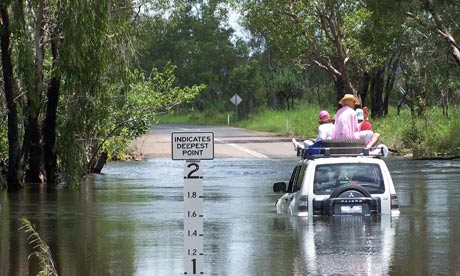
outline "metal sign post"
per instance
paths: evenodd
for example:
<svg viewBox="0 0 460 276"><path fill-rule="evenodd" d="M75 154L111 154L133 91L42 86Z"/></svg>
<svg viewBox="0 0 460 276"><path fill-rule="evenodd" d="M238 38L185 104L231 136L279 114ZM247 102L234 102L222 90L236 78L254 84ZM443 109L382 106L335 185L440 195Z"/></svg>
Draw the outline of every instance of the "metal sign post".
<svg viewBox="0 0 460 276"><path fill-rule="evenodd" d="M184 275L199 275L204 274L203 269L204 264L203 227L203 172L200 160L210 160L214 159L214 132L172 132L172 160L186 160L184 170L184 271Z"/></svg>

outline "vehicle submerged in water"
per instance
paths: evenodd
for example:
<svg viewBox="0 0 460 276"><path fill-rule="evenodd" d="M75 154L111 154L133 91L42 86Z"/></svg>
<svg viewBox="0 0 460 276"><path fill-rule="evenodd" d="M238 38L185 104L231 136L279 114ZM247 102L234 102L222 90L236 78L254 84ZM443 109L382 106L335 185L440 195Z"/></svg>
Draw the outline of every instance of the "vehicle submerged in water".
<svg viewBox="0 0 460 276"><path fill-rule="evenodd" d="M276 203L277 212L297 216L358 216L383 215L399 216L399 204L392 178L388 169L381 157L386 156L386 149L382 147L367 148L363 146L363 141L359 140L327 140L322 143L321 147L312 146L303 150L301 154L301 159L293 170L289 183L281 182L275 183L273 187L274 192L283 193Z"/></svg>

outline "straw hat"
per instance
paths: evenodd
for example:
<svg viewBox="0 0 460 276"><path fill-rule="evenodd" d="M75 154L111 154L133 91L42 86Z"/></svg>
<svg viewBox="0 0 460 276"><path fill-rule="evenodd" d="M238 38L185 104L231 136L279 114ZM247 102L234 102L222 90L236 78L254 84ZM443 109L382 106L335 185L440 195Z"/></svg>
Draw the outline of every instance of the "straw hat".
<svg viewBox="0 0 460 276"><path fill-rule="evenodd" d="M353 100L356 105L359 105L360 103L360 102L354 95L350 94L345 94L343 98L339 101L339 104L343 105L344 101L349 100Z"/></svg>

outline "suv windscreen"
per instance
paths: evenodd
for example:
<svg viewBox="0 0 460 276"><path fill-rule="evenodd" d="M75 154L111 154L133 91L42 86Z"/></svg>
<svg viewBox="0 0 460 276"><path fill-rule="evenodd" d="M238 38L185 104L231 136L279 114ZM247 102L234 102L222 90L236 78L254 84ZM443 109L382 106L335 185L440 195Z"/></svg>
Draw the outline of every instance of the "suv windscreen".
<svg viewBox="0 0 460 276"><path fill-rule="evenodd" d="M341 164L331 164L317 165L315 170L314 185L314 194L319 194L326 195L331 194L338 186L346 184L357 184L362 186L368 190L372 194L381 194L385 192L385 190L382 173L378 164L354 163L355 164L346 163Z"/></svg>

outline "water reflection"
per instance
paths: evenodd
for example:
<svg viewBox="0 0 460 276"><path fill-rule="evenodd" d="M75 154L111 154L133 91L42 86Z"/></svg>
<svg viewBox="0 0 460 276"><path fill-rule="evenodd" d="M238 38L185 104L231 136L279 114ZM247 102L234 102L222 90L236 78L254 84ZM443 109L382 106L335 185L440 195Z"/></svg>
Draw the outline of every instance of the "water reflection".
<svg viewBox="0 0 460 276"><path fill-rule="evenodd" d="M290 223L293 223L296 235L296 239L302 246L300 255L295 257L297 258L294 274L300 275L388 275L390 267L392 252L394 244L395 226L396 221L392 221L391 216L383 216L379 217L338 217L322 219L292 218Z"/></svg>
<svg viewBox="0 0 460 276"><path fill-rule="evenodd" d="M288 179L296 160L217 159L212 161L203 161L204 173L204 270L207 275L427 275L435 274L454 275L460 271L460 219L456 213L460 208L460 162L418 161L391 159L387 160L400 201L401 216L395 221L385 216L375 220L369 218L313 219L277 215L274 204L279 195L272 192L272 183ZM39 269L36 260L27 258L32 250L23 231L18 231L20 217L27 217L34 223L43 239L50 245L60 275L183 275L183 163L166 159L156 159L129 163L112 163L104 169L104 174L86 178L78 191L59 189L51 192L43 189L29 189L17 194L0 193L0 275L36 275Z"/></svg>

